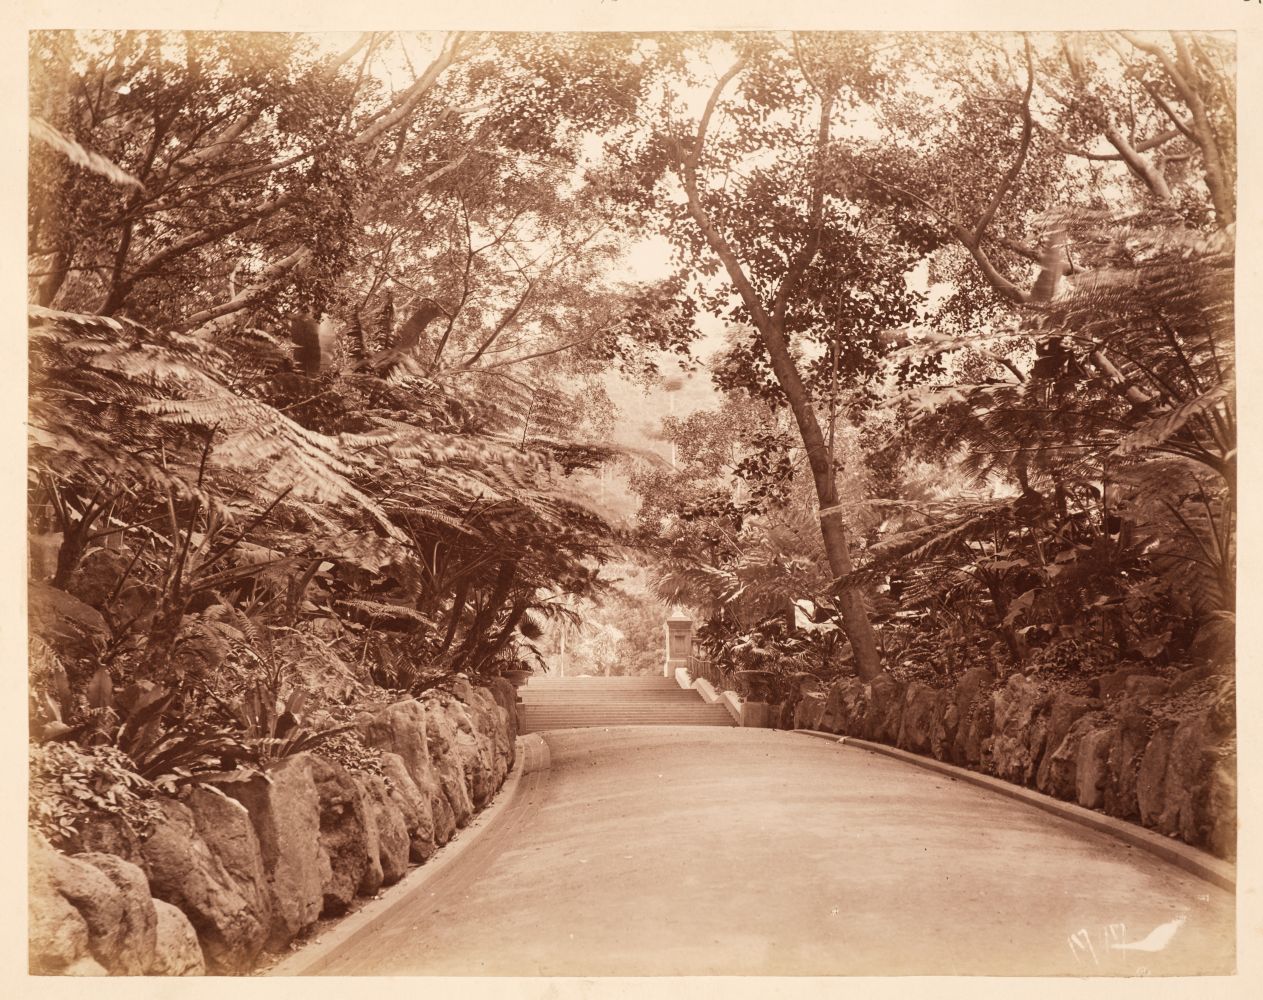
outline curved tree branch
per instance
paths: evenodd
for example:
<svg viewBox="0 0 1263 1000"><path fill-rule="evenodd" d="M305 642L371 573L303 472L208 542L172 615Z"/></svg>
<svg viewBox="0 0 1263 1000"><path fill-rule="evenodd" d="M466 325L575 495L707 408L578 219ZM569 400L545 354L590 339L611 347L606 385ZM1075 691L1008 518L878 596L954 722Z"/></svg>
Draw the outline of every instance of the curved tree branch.
<svg viewBox="0 0 1263 1000"><path fill-rule="evenodd" d="M690 214L723 265L748 310L760 328L770 324L770 318L731 245L715 227L701 200L698 167L705 144L710 123L720 97L729 84L745 67L746 59L742 54L718 80L710 94L699 122L694 142L682 158L682 178Z"/></svg>
<svg viewBox="0 0 1263 1000"><path fill-rule="evenodd" d="M379 139L409 116L431 88L439 76L453 61L465 37L463 33L457 32L448 35L445 39L440 53L412 85L395 97L390 107L374 116L371 124L361 130L353 140L357 145L367 148L373 146Z"/></svg>
<svg viewBox="0 0 1263 1000"><path fill-rule="evenodd" d="M808 226L810 233L808 240L793 259L777 291L773 307L773 318L779 324L783 323L788 301L818 251L821 243L824 199L824 161L830 136L831 116L836 94L832 92L820 94L821 104L817 132L817 147L813 167L814 177L811 195L811 204Z"/></svg>
<svg viewBox="0 0 1263 1000"><path fill-rule="evenodd" d="M271 265L259 274L258 280L226 302L194 314L186 321L189 326L197 326L190 333L195 336L210 337L232 326L229 317L256 304L283 278L304 266L310 258L312 252L304 248L296 251Z"/></svg>
<svg viewBox="0 0 1263 1000"><path fill-rule="evenodd" d="M979 244L988 226L992 223L1001 204L1016 181L1023 167L1030 147L1034 124L1030 109L1035 74L1032 50L1029 38L1023 37L1028 79L1022 99L1020 110L1023 124L1018 150L1013 162L975 226L971 238L973 244Z"/></svg>

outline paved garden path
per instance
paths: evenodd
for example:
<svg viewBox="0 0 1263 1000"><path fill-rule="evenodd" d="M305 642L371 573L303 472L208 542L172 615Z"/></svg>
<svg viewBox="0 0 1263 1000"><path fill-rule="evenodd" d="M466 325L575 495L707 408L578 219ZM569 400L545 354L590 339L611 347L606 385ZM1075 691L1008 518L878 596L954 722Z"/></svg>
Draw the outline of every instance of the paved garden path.
<svg viewBox="0 0 1263 1000"><path fill-rule="evenodd" d="M842 975L846 974L1159 975L1229 972L1233 966L1233 897L1229 893L1109 837L987 791L889 758L792 733L752 729L641 727L546 732L549 766L543 770L539 747L512 800L463 854L375 923L327 954L316 968L323 974L496 975Z"/></svg>

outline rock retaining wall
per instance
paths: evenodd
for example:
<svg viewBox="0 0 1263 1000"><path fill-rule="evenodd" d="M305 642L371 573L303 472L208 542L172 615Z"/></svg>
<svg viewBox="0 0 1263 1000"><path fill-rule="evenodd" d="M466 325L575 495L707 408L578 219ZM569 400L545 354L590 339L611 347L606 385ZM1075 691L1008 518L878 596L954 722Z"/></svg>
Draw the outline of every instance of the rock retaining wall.
<svg viewBox="0 0 1263 1000"><path fill-rule="evenodd" d="M198 975L204 972L238 974L250 971L267 951L280 951L310 930L319 918L343 913L357 896L369 896L402 877L410 863L423 863L493 796L513 765L518 724L513 686L500 678L484 689L459 678L452 694L437 694L362 711L354 722L362 742L382 750L383 776L351 771L314 753L299 753L262 769L209 775L160 804L160 817L145 835L113 828L81 832L82 852L67 856L33 833L29 849L30 971L34 974Z"/></svg>
<svg viewBox="0 0 1263 1000"><path fill-rule="evenodd" d="M916 681L904 685L883 675L869 685L853 677L836 682L828 692L806 692L782 714L792 713L792 728L818 730L881 742L976 770L1151 828L1231 860L1235 855L1236 744L1234 703L1230 687L1203 670L1189 672L1172 681L1123 669L1099 678L1099 697L1084 697L1060 692L1018 673L999 684L988 670L977 668L966 671L953 687L938 689Z"/></svg>

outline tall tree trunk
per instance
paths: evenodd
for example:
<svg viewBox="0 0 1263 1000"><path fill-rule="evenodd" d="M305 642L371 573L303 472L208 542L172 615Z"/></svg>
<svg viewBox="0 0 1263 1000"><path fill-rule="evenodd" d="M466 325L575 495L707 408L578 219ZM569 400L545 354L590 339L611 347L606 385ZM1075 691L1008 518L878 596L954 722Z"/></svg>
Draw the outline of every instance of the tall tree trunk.
<svg viewBox="0 0 1263 1000"><path fill-rule="evenodd" d="M39 284L36 294L36 301L38 305L48 307L52 305L67 277L73 260L73 251L68 248L60 248L54 256L52 263L48 272Z"/></svg>
<svg viewBox="0 0 1263 1000"><path fill-rule="evenodd" d="M813 403L794 362L783 329L761 307L735 256L721 241L710 243L725 264L747 307L754 315L760 338L768 352L774 373L795 418L811 470L819 507L821 536L831 572L837 582L834 593L843 621L843 628L851 643L857 673L867 681L882 672L881 659L875 634L859 592L845 584L845 579L853 570L847 533L838 502L833 459L822 432ZM702 227L709 239L714 231L708 222ZM700 226L705 216L694 215Z"/></svg>
<svg viewBox="0 0 1263 1000"><path fill-rule="evenodd" d="M810 466L819 506L822 541L834 581L834 597L842 616L843 629L852 646L856 672L867 681L882 673L881 654L860 593L845 583L853 568L846 529L838 507L833 458L822 432L813 403L790 352L784 321L787 303L818 250L824 190L818 178L812 192L812 235L791 261L770 310L765 307L730 243L712 222L701 198L697 170L711 117L723 88L741 71L745 60L739 59L716 83L703 113L693 147L682 155L682 178L690 215L722 264L751 317L767 351L775 375L797 423ZM828 142L833 95L825 92L821 97L817 152L822 153Z"/></svg>
<svg viewBox="0 0 1263 1000"><path fill-rule="evenodd" d="M768 351L777 380L786 396L800 432L812 474L820 512L819 516L822 539L832 575L838 583L834 588L835 599L842 615L843 627L851 644L857 673L867 681L882 672L881 658L873 628L868 618L862 595L843 581L853 570L846 527L839 508L833 457L827 445L812 401L790 354L784 332L770 323L766 331L759 325L760 336Z"/></svg>

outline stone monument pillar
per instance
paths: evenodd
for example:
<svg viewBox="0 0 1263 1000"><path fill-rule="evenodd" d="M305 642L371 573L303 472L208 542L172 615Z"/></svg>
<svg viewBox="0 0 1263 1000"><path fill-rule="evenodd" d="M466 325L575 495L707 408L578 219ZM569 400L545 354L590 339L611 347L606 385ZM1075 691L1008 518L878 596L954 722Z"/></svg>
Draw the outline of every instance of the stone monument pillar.
<svg viewBox="0 0 1263 1000"><path fill-rule="evenodd" d="M677 607L666 621L664 627L666 642L666 655L664 667L664 676L673 678L676 668L687 667L688 659L691 654L694 620Z"/></svg>

